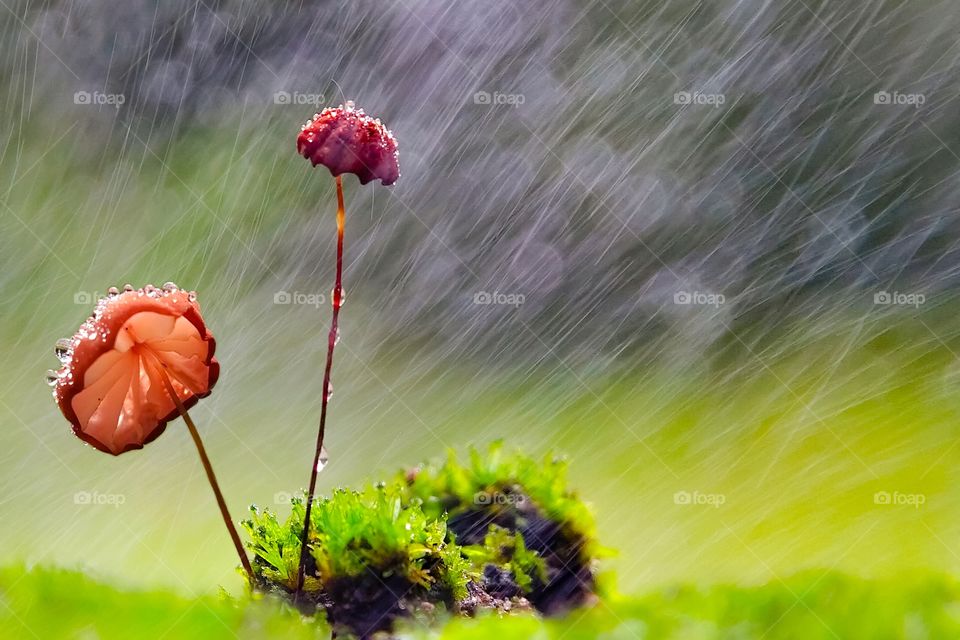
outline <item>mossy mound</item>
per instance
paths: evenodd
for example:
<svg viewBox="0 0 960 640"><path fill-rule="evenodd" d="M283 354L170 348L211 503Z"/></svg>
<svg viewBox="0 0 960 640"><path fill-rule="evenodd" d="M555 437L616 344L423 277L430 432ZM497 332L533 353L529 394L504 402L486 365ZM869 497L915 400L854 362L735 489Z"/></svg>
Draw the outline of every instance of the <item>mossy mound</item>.
<svg viewBox="0 0 960 640"><path fill-rule="evenodd" d="M539 461L517 454L506 456L497 444L483 454L473 450L466 466L452 453L444 463L427 465L399 474L391 481L357 491L339 490L328 498L320 498L311 511L309 557L303 591L296 592L301 533L305 514L304 498L294 499L290 515L282 522L275 513L254 507L244 526L251 539L256 590L280 594L307 613L322 613L334 628L365 639L380 631L391 631L398 620L416 616L432 619L436 612L470 615L487 610L509 612L537 610L553 616L589 602L595 589L593 519L585 505L566 488L565 464L553 459Z"/></svg>

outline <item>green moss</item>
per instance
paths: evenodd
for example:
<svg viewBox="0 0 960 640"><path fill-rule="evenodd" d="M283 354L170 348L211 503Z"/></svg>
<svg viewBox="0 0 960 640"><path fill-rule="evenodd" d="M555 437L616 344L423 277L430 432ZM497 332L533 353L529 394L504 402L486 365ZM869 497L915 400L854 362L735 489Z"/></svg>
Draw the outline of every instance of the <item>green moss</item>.
<svg viewBox="0 0 960 640"><path fill-rule="evenodd" d="M512 574L517 584L523 592L528 593L532 590L535 579L544 584L547 580L547 567L540 555L534 551L527 549L522 535L518 532L513 532L496 525L491 525L485 536L483 545L473 545L462 548L465 555L469 560L476 573L487 564L492 564Z"/></svg>
<svg viewBox="0 0 960 640"><path fill-rule="evenodd" d="M520 491L530 498L541 513L547 518L562 525L566 530L587 542L586 555L593 555L598 550L594 517L585 503L568 487L567 476L568 465L565 459L549 454L540 459L533 458L520 452L504 453L502 442L495 442L484 452L471 448L467 463L461 463L456 453L451 450L443 463L423 465L406 476L408 500L420 500L424 511L429 517L440 518L446 513L451 516L476 507L483 507L494 511L506 509L515 505L515 497Z"/></svg>
<svg viewBox="0 0 960 640"><path fill-rule="evenodd" d="M380 575L399 576L426 590L440 588L458 599L466 594L467 564L457 547L446 540L445 520L428 518L416 501L404 501L402 488L396 485L379 485L360 491L338 490L331 497L319 499L310 513L312 523L308 542L314 566L303 586L308 593L324 590L336 579L357 577L371 569ZM249 545L255 556L255 572L265 585L277 586L287 591L295 591L300 551L300 540L305 512L304 500L299 498L293 501L291 513L283 523L271 511L252 508L252 517L243 523L252 541Z"/></svg>
<svg viewBox="0 0 960 640"><path fill-rule="evenodd" d="M594 518L586 504L567 486L567 461L552 455L537 459L518 452L506 453L501 442L495 442L484 452L473 448L464 464L452 450L445 461L421 466L403 476L408 501L421 504L428 516L439 519L447 518L451 538L461 545L475 573L480 574L491 564L511 577L524 595L541 611L555 613L581 605L596 588L592 565L601 550L597 542Z"/></svg>

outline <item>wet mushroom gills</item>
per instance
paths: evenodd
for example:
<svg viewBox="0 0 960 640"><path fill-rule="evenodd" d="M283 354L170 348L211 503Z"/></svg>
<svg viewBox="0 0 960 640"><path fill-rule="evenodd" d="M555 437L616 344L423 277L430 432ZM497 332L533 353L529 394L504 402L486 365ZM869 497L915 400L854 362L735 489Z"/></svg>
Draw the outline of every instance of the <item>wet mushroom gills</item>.
<svg viewBox="0 0 960 640"><path fill-rule="evenodd" d="M332 317L328 340L328 348L322 385L321 412L314 458L312 464L301 543L301 553L298 572L297 593L303 590L307 560L307 543L318 474L325 464L324 439L328 404L330 397L333 356L338 337L339 312L343 302L342 274L345 218L345 210L341 175L345 173L355 173L362 185L378 178L383 185L392 185L399 177L398 152L396 138L379 120L368 116L351 101L336 108L326 108L303 126L297 140L297 151L315 167L321 164L327 167L335 179L337 198L337 251L335 284L332 295Z"/></svg>
<svg viewBox="0 0 960 640"><path fill-rule="evenodd" d="M61 363L60 370L48 372L48 380L54 388L54 397L65 418L72 424L75 435L98 450L116 456L142 448L162 434L171 420L182 417L196 446L222 516L243 567L252 580L252 569L226 504L199 433L188 412L200 399L209 395L219 376L220 367L214 355L216 343L205 324L194 292L181 290L171 282L160 288L148 285L139 290L127 284L122 291L112 287L72 338L58 340L54 350Z"/></svg>

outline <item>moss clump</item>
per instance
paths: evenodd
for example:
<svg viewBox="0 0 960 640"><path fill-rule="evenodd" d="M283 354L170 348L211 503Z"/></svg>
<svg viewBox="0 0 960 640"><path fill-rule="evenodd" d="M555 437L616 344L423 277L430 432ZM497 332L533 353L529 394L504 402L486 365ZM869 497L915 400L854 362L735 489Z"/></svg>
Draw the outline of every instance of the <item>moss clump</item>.
<svg viewBox="0 0 960 640"><path fill-rule="evenodd" d="M536 459L517 453L506 455L500 442L492 444L484 454L473 448L465 465L452 451L444 463L419 467L405 475L408 502L422 504L425 513L432 518L447 518L450 539L461 545L476 570L482 573L484 590L491 593L502 590L503 573L507 574L526 598L541 612L554 615L585 603L595 591L594 560L598 551L593 517L586 505L567 487L567 462L553 456Z"/></svg>
<svg viewBox="0 0 960 640"><path fill-rule="evenodd" d="M303 592L295 600L301 608L324 611L331 624L365 638L378 631L389 630L397 618L409 616L423 604L452 606L467 595L468 565L457 545L447 542L446 522L428 518L417 503L404 500L399 486L381 485L360 492L340 490L316 503L311 515L310 553ZM304 499L296 499L289 517L282 523L273 512L252 508L252 517L243 523L253 542L249 545L255 556L253 566L258 588L292 596L296 588L302 526L305 512Z"/></svg>
<svg viewBox="0 0 960 640"><path fill-rule="evenodd" d="M464 465L451 453L446 462L425 466L359 492L340 490L316 503L311 512L308 562L303 591L295 594L305 505L303 498L295 499L289 516L282 522L275 513L253 507L251 518L243 523L252 543L255 588L280 594L308 613L323 612L333 628L366 638L380 631L390 631L397 620L421 612L445 611L470 614L482 609L510 611L535 608L552 615L585 603L594 591L593 554L596 547L592 514L566 486L566 463L556 459L537 460L521 455L504 455L498 443L483 454L471 450L469 463Z"/></svg>

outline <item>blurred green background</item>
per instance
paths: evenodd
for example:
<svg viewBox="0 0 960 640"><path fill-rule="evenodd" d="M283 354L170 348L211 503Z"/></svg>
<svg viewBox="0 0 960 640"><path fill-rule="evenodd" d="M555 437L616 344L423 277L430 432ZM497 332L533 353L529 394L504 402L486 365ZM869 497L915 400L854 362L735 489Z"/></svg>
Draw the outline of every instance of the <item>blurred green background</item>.
<svg viewBox="0 0 960 640"><path fill-rule="evenodd" d="M837 10L725 5L678 8L644 2L628 7L545 2L541 13L478 2L454 12L411 1L385 10L369 3L275 7L263 4L44 3L5 7L0 218L0 348L7 371L0 395L0 565L21 562L81 568L121 586L168 587L187 595L241 589L232 550L187 433L178 422L147 449L113 459L80 444L60 415L43 380L56 339L71 335L110 285L174 282L197 291L224 369L214 394L193 409L236 520L250 503L276 507L308 481L330 306L276 303L278 293L329 296L334 266L334 181L295 155L294 137L315 106L351 97L391 125L400 142L402 179L393 190L347 180L346 290L321 491L375 479L428 458L502 437L510 447L569 454L573 484L594 507L620 588L637 593L678 583L747 585L780 581L806 569L836 569L859 577L888 579L917 570L960 573L960 522L956 262L956 69L941 46L955 31L949 6L933 3L908 22L895 3L839 4ZM872 94L886 88L925 94L923 108L875 105ZM678 105L673 94L698 87L727 96L723 108ZM478 292L524 294L522 308L473 304ZM477 91L525 96L520 106L477 103ZM924 296L921 305L876 303L884 291ZM677 303L685 291L724 296L717 306ZM124 97L122 105L77 103L76 92Z"/></svg>

